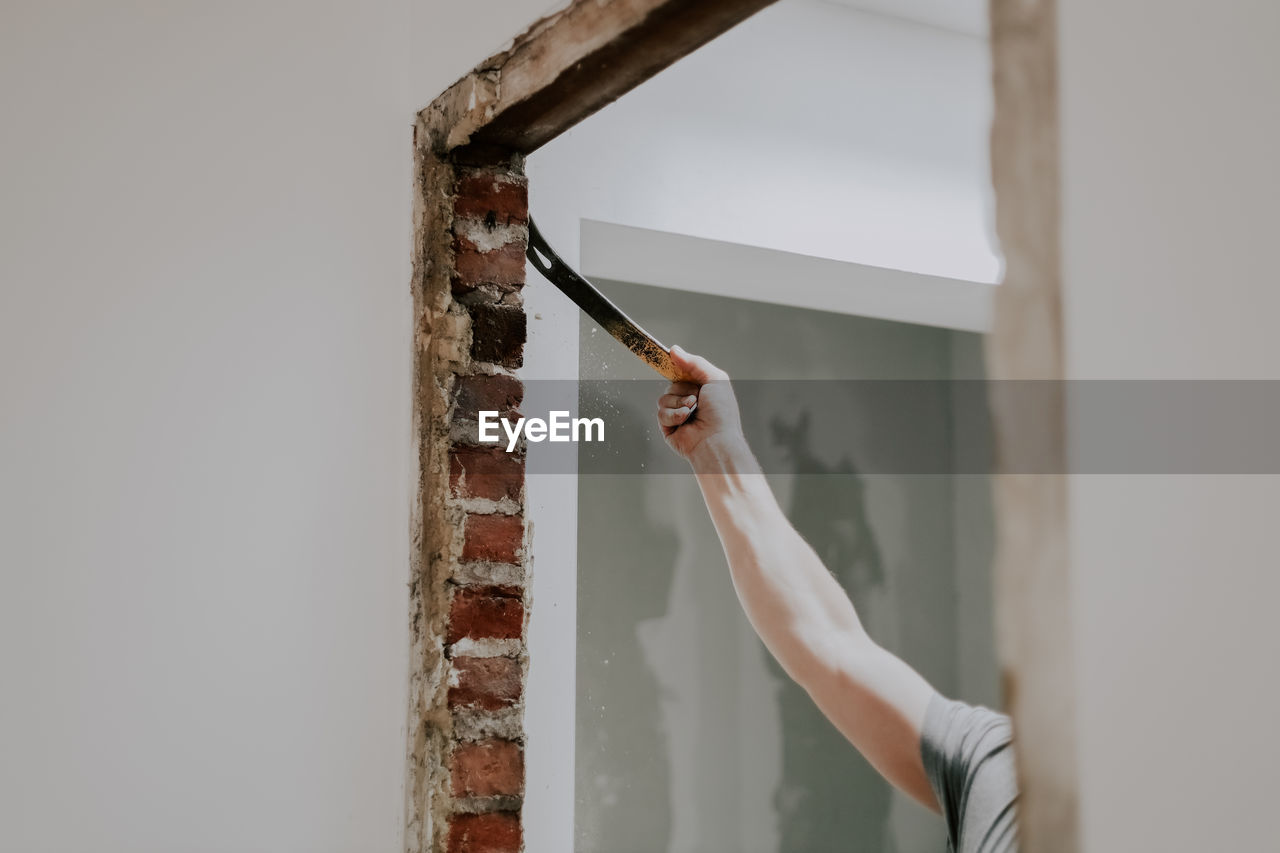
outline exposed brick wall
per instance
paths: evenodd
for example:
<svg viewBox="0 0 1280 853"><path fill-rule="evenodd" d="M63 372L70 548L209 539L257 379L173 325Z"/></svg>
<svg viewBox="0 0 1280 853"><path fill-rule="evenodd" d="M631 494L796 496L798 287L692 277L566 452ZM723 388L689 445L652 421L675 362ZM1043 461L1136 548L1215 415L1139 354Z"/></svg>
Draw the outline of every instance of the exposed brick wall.
<svg viewBox="0 0 1280 853"><path fill-rule="evenodd" d="M418 173L414 291L416 325L415 416L420 472L414 519L413 613L407 849L419 853L512 853L522 848L521 815L524 787L523 697L527 667L528 555L524 517L524 455L475 441L478 410L518 411L524 390L514 371L522 365L526 321L522 298L528 230L527 189L520 157L484 164L457 164L433 154L421 120L416 133Z"/></svg>

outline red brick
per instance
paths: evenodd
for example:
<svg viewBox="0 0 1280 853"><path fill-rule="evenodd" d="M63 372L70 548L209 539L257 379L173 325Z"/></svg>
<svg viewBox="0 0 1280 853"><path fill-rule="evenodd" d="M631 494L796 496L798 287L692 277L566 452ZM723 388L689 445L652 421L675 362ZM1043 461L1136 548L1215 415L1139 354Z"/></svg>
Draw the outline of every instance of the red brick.
<svg viewBox="0 0 1280 853"><path fill-rule="evenodd" d="M463 561L485 561L518 564L523 542L523 517L516 515L488 514L467 514L464 526Z"/></svg>
<svg viewBox="0 0 1280 853"><path fill-rule="evenodd" d="M455 814L450 817L446 849L448 853L519 853L522 845L521 825L518 813L508 812L495 812L482 814Z"/></svg>
<svg viewBox="0 0 1280 853"><path fill-rule="evenodd" d="M510 291L522 287L525 281L525 246L523 242L510 242L484 253L470 239L456 234L453 243L454 253L454 273L452 284L454 295L466 293L481 285L497 285L500 289Z"/></svg>
<svg viewBox="0 0 1280 853"><path fill-rule="evenodd" d="M446 639L447 644L453 644L466 637L474 639L517 639L522 635L524 616L522 593L518 588L506 586L487 586L483 587L460 587L454 591L451 603Z"/></svg>
<svg viewBox="0 0 1280 853"><path fill-rule="evenodd" d="M460 656L453 659L453 665L458 681L448 689L448 703L450 708L477 708L485 710L500 710L518 701L522 694L520 663L512 658L500 657L483 658L467 656Z"/></svg>
<svg viewBox="0 0 1280 853"><path fill-rule="evenodd" d="M513 417L522 401L523 395L523 384L514 376L500 375L472 375L459 377L456 395L456 409L455 416L476 419L480 410L498 411L502 417Z"/></svg>
<svg viewBox="0 0 1280 853"><path fill-rule="evenodd" d="M504 446L479 447L458 444L450 451L450 486L454 496L484 498L495 500L506 498L518 500L522 494L524 479L524 459L517 453L508 453Z"/></svg>
<svg viewBox="0 0 1280 853"><path fill-rule="evenodd" d="M459 180L454 211L456 217L479 219L491 224L525 224L528 220L527 180L521 176L477 170L465 172Z"/></svg>
<svg viewBox="0 0 1280 853"><path fill-rule="evenodd" d="M522 745L512 741L492 739L475 743L464 743L456 745L451 760L452 793L456 797L520 796L524 792L524 759Z"/></svg>
<svg viewBox="0 0 1280 853"><path fill-rule="evenodd" d="M527 335L527 322L524 310L518 307L483 304L470 305L473 337L471 355L474 360L499 364L512 369L521 367L523 360L523 348Z"/></svg>

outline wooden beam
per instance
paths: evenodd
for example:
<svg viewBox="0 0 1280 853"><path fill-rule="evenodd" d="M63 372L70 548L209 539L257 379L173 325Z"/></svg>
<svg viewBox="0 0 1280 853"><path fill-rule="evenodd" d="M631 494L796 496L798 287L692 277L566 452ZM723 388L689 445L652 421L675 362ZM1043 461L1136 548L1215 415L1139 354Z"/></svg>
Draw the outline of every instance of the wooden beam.
<svg viewBox="0 0 1280 853"><path fill-rule="evenodd" d="M497 154L528 154L689 53L773 2L769 0L574 0L568 7L535 23L505 51L487 59L443 93L422 112L432 148L439 155L453 154L458 159L491 159Z"/></svg>
<svg viewBox="0 0 1280 853"><path fill-rule="evenodd" d="M1005 699L1015 725L1020 792L1019 830L1022 849L1051 853L1073 853L1080 849L1076 752L1075 670L1069 570L1065 375L1061 281L1061 232L1056 0L990 0L995 113L990 140L997 232L1006 263L1005 279L996 291L994 322L986 346L996 450L1000 473L993 480L997 541L995 574L998 653L1004 675ZM1027 393L1016 390L1025 381L1039 382L1041 406L1026 406ZM1017 473L1020 460L1047 466L1048 474Z"/></svg>

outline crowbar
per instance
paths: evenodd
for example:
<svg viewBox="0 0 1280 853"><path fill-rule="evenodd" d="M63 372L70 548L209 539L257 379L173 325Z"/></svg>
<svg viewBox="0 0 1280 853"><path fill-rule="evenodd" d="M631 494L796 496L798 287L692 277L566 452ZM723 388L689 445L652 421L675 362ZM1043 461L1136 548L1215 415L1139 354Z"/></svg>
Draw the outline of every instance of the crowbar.
<svg viewBox="0 0 1280 853"><path fill-rule="evenodd" d="M670 359L668 348L641 327L586 279L571 268L551 249L530 218L527 258L544 276L607 332L637 355L661 375L674 382L680 378Z"/></svg>

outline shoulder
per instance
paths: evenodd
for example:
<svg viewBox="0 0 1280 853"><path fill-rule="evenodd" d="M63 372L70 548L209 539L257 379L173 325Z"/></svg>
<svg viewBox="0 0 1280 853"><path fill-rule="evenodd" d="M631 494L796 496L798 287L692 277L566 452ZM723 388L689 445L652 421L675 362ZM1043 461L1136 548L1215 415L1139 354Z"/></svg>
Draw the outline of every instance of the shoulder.
<svg viewBox="0 0 1280 853"><path fill-rule="evenodd" d="M1010 718L1004 714L985 707L972 705L935 694L930 701L922 731L922 754L927 768L930 763L970 762L974 757L1011 745L1013 734Z"/></svg>
<svg viewBox="0 0 1280 853"><path fill-rule="evenodd" d="M993 838L1012 838L1014 813L1017 794L1012 725L1009 716L990 709L953 700L935 694L931 699L921 732L921 756L925 770L946 822L954 850L989 849L986 844Z"/></svg>

